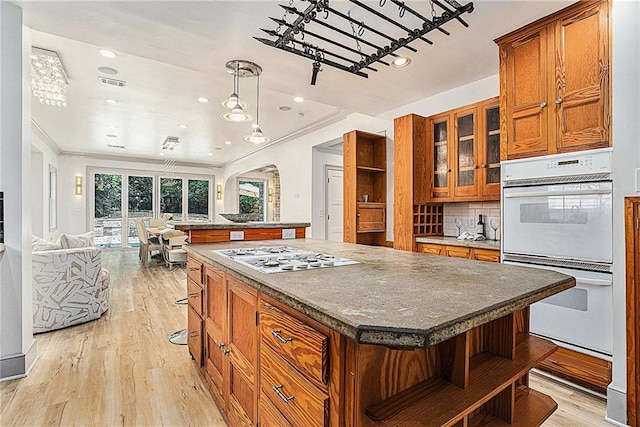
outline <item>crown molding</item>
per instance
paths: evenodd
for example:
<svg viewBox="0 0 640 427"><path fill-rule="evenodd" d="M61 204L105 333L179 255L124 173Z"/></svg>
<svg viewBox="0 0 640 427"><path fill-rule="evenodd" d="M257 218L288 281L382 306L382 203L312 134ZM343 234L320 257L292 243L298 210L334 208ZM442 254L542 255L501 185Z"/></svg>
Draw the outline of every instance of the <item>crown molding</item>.
<svg viewBox="0 0 640 427"><path fill-rule="evenodd" d="M49 148L59 156L63 153L63 152L52 137L37 123L33 117L31 119L31 126L32 132L36 134Z"/></svg>
<svg viewBox="0 0 640 427"><path fill-rule="evenodd" d="M64 156L77 157L98 160L108 160L126 162L144 163L148 164L161 165L165 164L163 160L140 157L109 155L89 153L64 151L60 155ZM220 168L218 164L191 162L175 161L176 166L186 167L207 168Z"/></svg>

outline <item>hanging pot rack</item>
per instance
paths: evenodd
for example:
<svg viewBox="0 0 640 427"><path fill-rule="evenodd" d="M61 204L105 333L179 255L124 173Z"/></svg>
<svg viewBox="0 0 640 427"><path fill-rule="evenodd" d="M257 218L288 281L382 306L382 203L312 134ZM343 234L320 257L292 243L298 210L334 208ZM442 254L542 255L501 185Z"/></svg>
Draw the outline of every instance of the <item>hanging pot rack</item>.
<svg viewBox="0 0 640 427"><path fill-rule="evenodd" d="M288 5L279 5L285 10L282 19L270 17L277 25L276 30L260 29L275 40L259 37L253 37L266 45L309 59L313 61L311 85L315 84L321 63L365 78L369 75L362 70L377 71L372 65L377 64L389 66L389 62L382 60L387 56L398 58L397 50L405 49L416 54L417 49L409 45L418 39L429 46L434 43L426 35L435 30L447 36L451 34L443 25L455 19L466 28L468 25L461 16L473 11L473 2L462 5L455 0L431 0L422 2L430 8L431 19L401 0L378 0L377 8L368 5L359 0L348 0L355 10L371 19L370 24L352 17L350 10L347 14L341 12L330 6L330 0L299 0L309 4L303 11L293 6L294 0L290 0ZM381 21L390 24L401 32L401 37L395 37L376 28ZM404 18L407 12L421 22L418 27L410 28ZM356 43L353 47L335 39L342 36ZM387 4L396 6L398 18L393 17ZM351 28L351 33L340 28L339 24L347 22ZM320 42L315 44L305 40L305 35ZM320 34L315 28L325 29L325 35ZM295 17L291 22L286 22L289 16ZM380 39L386 40L381 44Z"/></svg>

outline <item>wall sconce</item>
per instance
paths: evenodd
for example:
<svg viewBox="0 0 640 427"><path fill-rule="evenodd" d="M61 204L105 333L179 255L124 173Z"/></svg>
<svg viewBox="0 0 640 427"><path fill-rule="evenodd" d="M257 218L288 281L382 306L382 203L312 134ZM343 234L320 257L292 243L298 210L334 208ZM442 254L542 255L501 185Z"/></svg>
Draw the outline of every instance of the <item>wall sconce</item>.
<svg viewBox="0 0 640 427"><path fill-rule="evenodd" d="M271 187L269 187L268 192L268 199L269 203L273 202L273 192Z"/></svg>
<svg viewBox="0 0 640 427"><path fill-rule="evenodd" d="M83 194L82 189L82 180L83 182L82 176L76 176L75 179L75 195L81 195Z"/></svg>
<svg viewBox="0 0 640 427"><path fill-rule="evenodd" d="M217 200L221 200L222 198L222 185L218 184L216 188L216 196Z"/></svg>

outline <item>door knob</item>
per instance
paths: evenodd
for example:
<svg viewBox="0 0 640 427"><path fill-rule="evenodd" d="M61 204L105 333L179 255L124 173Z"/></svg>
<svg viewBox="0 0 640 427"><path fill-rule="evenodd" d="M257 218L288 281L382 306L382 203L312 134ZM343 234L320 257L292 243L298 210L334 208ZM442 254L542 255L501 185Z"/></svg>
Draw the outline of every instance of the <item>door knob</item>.
<svg viewBox="0 0 640 427"><path fill-rule="evenodd" d="M555 101L555 103L559 105L560 104L564 101L563 100L561 97L558 97Z"/></svg>
<svg viewBox="0 0 640 427"><path fill-rule="evenodd" d="M230 350L226 349L221 351L224 353L222 354L226 356L227 355L230 353Z"/></svg>
<svg viewBox="0 0 640 427"><path fill-rule="evenodd" d="M541 104L540 102L540 108L545 108L547 104L546 102L542 102Z"/></svg>
<svg viewBox="0 0 640 427"><path fill-rule="evenodd" d="M482 164L482 168L487 168L487 164Z"/></svg>
<svg viewBox="0 0 640 427"><path fill-rule="evenodd" d="M221 349L223 347L224 347L225 344L221 342L222 343L218 343L217 346L217 347Z"/></svg>

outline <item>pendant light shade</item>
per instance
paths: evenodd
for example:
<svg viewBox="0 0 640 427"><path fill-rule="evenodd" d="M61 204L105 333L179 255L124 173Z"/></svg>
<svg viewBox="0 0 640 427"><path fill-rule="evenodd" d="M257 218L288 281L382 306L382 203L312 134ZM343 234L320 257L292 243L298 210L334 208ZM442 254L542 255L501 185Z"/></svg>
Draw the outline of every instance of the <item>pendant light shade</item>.
<svg viewBox="0 0 640 427"><path fill-rule="evenodd" d="M253 130L250 135L243 137L244 140L255 144L259 144L271 141L271 139L264 135L259 123L260 94L260 75L258 74L256 82L256 122Z"/></svg>
<svg viewBox="0 0 640 427"><path fill-rule="evenodd" d="M233 60L226 63L227 71L233 75L233 92L228 98L221 101L223 107L231 109L231 111L223 113L222 116L225 120L232 122L247 122L252 120L252 116L243 111L247 107L247 103L241 100L239 94L240 78L254 77L260 74L261 68L256 64L249 61L241 60Z"/></svg>

